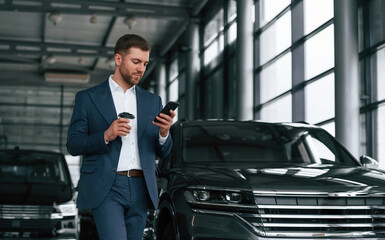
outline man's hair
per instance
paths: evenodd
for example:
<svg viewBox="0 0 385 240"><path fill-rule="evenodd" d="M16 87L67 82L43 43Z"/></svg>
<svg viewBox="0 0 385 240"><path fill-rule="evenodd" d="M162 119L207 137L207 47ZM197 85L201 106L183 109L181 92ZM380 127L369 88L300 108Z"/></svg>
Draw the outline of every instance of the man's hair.
<svg viewBox="0 0 385 240"><path fill-rule="evenodd" d="M121 36L116 43L114 51L115 55L117 53L122 54L128 51L130 48L135 47L140 49L144 51L149 51L151 50L150 46L144 38L138 35L134 34L126 34L122 36Z"/></svg>

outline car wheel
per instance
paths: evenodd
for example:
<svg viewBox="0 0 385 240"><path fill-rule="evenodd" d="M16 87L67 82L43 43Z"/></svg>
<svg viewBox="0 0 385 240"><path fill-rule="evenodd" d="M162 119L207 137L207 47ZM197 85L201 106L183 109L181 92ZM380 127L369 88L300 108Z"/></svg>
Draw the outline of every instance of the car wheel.
<svg viewBox="0 0 385 240"><path fill-rule="evenodd" d="M176 240L175 232L173 226L172 222L169 222L166 226L164 230L162 235L161 240Z"/></svg>

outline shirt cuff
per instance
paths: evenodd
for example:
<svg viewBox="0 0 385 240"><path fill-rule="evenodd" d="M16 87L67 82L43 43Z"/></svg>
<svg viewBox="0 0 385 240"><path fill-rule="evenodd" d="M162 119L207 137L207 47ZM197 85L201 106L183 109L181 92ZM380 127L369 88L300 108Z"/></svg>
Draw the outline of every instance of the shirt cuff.
<svg viewBox="0 0 385 240"><path fill-rule="evenodd" d="M165 136L167 137L162 137L159 133L159 143L160 145L164 145L169 135Z"/></svg>

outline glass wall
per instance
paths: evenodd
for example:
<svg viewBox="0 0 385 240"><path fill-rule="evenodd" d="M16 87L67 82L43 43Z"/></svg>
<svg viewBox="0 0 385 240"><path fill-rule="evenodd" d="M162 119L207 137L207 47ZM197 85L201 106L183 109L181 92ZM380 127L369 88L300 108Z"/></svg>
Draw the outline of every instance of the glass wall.
<svg viewBox="0 0 385 240"><path fill-rule="evenodd" d="M236 16L236 0L229 0L227 1L218 1L216 7L208 10L202 24L202 37L201 56L203 56L202 66L201 90L200 109L202 118L233 118L236 116L237 90L237 82L235 66L236 62L235 48L237 31Z"/></svg>
<svg viewBox="0 0 385 240"><path fill-rule="evenodd" d="M255 0L253 10L254 36L254 118L259 120L274 121L305 121L322 127L333 135L335 134L335 80L334 69L335 65L334 24L334 0ZM237 0L212 1L203 11L200 28L200 45L201 71L199 81L199 94L197 101L199 108L198 118L237 118L237 71L236 67L237 13ZM361 117L360 141L361 145L360 153L369 155L380 160L381 165L385 170L385 151L383 147L385 143L385 128L383 123L385 116L385 0L358 0L359 30L359 41L361 72ZM169 98L176 98L178 94L170 93L179 88L179 97L181 96L181 84L178 88L170 75Z"/></svg>
<svg viewBox="0 0 385 240"><path fill-rule="evenodd" d="M366 141L365 146L367 155L372 156L379 161L380 168L385 170L385 129L384 125L385 115L385 30L385 2L380 0L371 0L369 1L360 1L359 12L359 31L360 35L359 39L361 68L361 100L361 114L364 120L364 125L366 136Z"/></svg>
<svg viewBox="0 0 385 240"><path fill-rule="evenodd" d="M259 22L256 27L255 38L257 65L255 66L256 101L256 117L262 120L277 121L305 121L323 126L334 135L334 76L333 72L334 64L334 41L333 10L333 0L319 1L310 0L294 1L279 0L273 1L261 0L256 2L256 9L259 9ZM299 115L293 117L294 113Z"/></svg>
<svg viewBox="0 0 385 240"><path fill-rule="evenodd" d="M266 0L256 1L256 8L259 9L259 18L256 24L256 43L255 41L257 63L256 66L256 81L254 82L256 98L256 102L259 103L258 109L262 109L257 114L261 120L272 121L292 121L292 99L290 91L292 87L292 55L290 51L292 26L290 4L291 1L286 0L268 1Z"/></svg>
<svg viewBox="0 0 385 240"><path fill-rule="evenodd" d="M168 91L167 89L168 95L168 101L179 101L179 78L178 80L179 75L178 60L177 58L173 60L169 68L168 75L169 75L168 80ZM179 109L178 109L175 111L176 115L174 119L174 122L178 120L178 113Z"/></svg>

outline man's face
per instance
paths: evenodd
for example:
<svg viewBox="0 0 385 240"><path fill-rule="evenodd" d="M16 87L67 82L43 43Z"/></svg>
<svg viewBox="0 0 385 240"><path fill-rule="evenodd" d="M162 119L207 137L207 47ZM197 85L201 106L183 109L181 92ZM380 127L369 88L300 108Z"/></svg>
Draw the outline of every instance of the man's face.
<svg viewBox="0 0 385 240"><path fill-rule="evenodd" d="M133 86L138 84L144 73L147 65L149 61L149 57L150 51L144 51L139 48L130 48L126 53L122 54L115 54L116 65L124 81L128 84Z"/></svg>

